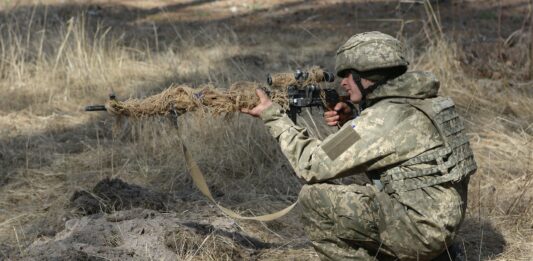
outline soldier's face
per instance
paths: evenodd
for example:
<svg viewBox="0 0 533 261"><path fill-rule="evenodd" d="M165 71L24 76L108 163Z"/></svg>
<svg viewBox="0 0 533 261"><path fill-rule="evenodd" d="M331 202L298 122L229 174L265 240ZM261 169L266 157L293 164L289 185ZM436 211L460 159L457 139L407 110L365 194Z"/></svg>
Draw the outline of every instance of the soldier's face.
<svg viewBox="0 0 533 261"><path fill-rule="evenodd" d="M349 72L343 79L342 78L341 85L349 95L351 101L355 103L359 103L361 101L362 95L353 79L353 78Z"/></svg>

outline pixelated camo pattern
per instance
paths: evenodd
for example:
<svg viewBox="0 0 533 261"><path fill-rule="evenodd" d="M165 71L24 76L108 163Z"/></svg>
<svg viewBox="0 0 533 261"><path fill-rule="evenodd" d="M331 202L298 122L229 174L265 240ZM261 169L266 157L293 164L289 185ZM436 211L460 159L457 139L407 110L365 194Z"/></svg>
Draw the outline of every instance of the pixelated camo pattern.
<svg viewBox="0 0 533 261"><path fill-rule="evenodd" d="M389 169L382 174L382 179L385 184L385 190L389 193L401 191L408 191L418 189L448 182L459 182L474 173L477 168L469 142L464 130L464 125L455 109L453 101L450 98L439 97L435 98L421 100L403 99L393 99L399 103L406 103L410 104L426 114L432 121L443 138L445 142L444 146L427 151L403 163L399 166ZM411 166L424 163L429 165L433 162L437 162L433 166L420 169L412 169L408 167Z"/></svg>
<svg viewBox="0 0 533 261"><path fill-rule="evenodd" d="M440 84L432 74L419 72L409 72L380 87L369 97L371 106L363 111L360 116L341 127L354 129L361 138L333 161L321 149L321 141L309 138L305 129L294 125L287 117L282 115L280 106L272 106L261 115L271 135L277 139L282 149L298 176L309 183L301 190L300 197L306 231L320 257L325 260L372 260L376 257L380 260L429 260L440 254L450 245L463 218L466 207L466 193L469 175L473 172L464 166L475 166L459 118L446 99L435 98ZM388 186L388 191L380 191L374 186L324 184L328 180L352 175L363 172L381 176ZM426 184L446 171L450 174L455 168L458 173L454 182L441 182L412 189L405 189L401 186L391 188L389 184L401 184L406 180L417 180L418 184ZM439 173L410 177L410 173L419 173L428 169L437 169ZM431 102L416 104L406 103L418 99L424 99ZM442 108L434 110L424 107L428 105L440 104ZM409 162L400 169L393 167ZM325 140L336 139L335 134ZM397 97L410 98L401 100ZM433 121L444 123L439 125Z"/></svg>
<svg viewBox="0 0 533 261"><path fill-rule="evenodd" d="M406 66L409 64L406 58L406 51L404 45L397 39L389 35L379 32L367 32L354 35L345 43L339 48L337 52L335 69L338 75L343 71L349 69L354 69L358 71L366 71L379 68L385 68L397 66Z"/></svg>

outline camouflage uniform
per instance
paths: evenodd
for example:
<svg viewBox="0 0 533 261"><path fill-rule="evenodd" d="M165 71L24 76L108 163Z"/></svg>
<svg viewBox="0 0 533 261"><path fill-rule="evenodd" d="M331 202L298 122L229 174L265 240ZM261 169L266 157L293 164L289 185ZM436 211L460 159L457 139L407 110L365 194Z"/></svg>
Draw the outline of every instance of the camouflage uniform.
<svg viewBox="0 0 533 261"><path fill-rule="evenodd" d="M371 260L375 258L382 260L429 260L441 254L452 242L465 213L468 177L477 169L461 123L450 99L437 97L439 83L431 73L421 72L408 72L380 86L367 97L368 107L356 118L348 122L335 134L322 141L309 137L305 128L293 124L278 104L273 104L260 115L270 133L279 143L283 152L299 177L307 182L300 193L299 199L303 210L303 219L306 232L319 256L324 260ZM338 135L354 130L357 138L337 157L332 159L324 149L326 144L340 144ZM331 180L352 175L363 172L375 181L375 185L341 185L329 184Z"/></svg>

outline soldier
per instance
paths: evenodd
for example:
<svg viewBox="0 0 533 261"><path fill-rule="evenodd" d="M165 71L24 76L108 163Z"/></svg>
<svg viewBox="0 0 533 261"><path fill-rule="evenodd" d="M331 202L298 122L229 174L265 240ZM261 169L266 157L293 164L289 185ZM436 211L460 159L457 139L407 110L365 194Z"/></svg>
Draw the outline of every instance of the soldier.
<svg viewBox="0 0 533 261"><path fill-rule="evenodd" d="M347 103L336 104L335 111L325 112L325 120L330 125L343 124L339 131L322 141L309 137L305 128L293 124L278 104L272 103L265 93L257 90L261 103L254 108L243 112L262 119L271 135L278 141L283 152L299 177L307 182L301 190L299 198L303 211L304 228L321 260L431 260L442 254L448 256L445 250L451 245L465 214L469 176L475 172L476 166L462 123L450 98L437 96L439 83L433 74L426 72L407 72L408 63L406 59L404 46L395 38L379 32L369 32L354 35L338 49L336 57L336 74L342 78L341 85L348 93L352 102L360 104L361 114L356 118ZM365 185L333 185L332 180L351 175L367 175L372 182Z"/></svg>

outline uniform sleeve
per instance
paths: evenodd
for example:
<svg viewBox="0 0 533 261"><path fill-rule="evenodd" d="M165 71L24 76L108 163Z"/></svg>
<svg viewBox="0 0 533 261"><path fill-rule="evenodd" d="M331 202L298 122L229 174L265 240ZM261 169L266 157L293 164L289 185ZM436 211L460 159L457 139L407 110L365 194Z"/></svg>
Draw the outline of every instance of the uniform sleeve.
<svg viewBox="0 0 533 261"><path fill-rule="evenodd" d="M411 106L406 104L397 104L381 102L363 111L359 117L346 123L339 132L329 136L323 141L314 138L310 138L305 128L295 125L286 115L282 114L280 105L274 104L262 113L261 117L270 133L278 142L282 151L296 172L297 176L309 183L313 183L379 169L411 158L425 151L443 144L439 135L431 120ZM325 152L322 145L332 142L337 145L341 141L339 135L344 128L352 128L358 135L358 139L336 158L332 159Z"/></svg>

